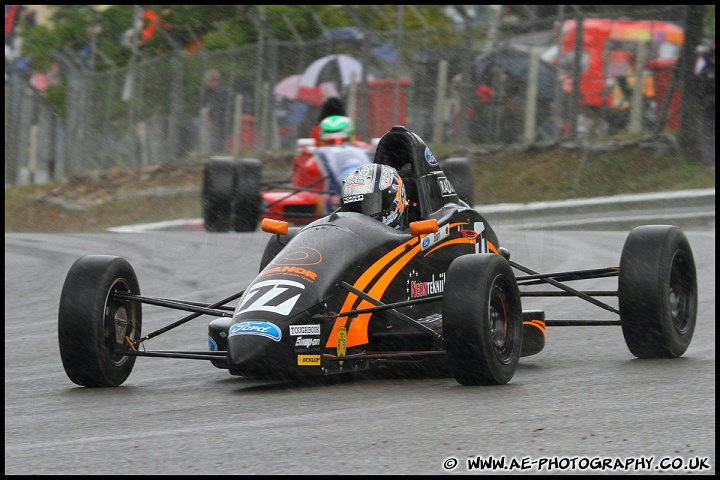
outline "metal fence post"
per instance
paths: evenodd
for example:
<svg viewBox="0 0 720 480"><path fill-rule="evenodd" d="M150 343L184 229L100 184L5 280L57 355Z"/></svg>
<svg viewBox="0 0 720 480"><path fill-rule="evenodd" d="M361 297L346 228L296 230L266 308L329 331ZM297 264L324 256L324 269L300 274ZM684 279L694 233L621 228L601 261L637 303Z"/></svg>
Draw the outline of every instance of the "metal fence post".
<svg viewBox="0 0 720 480"><path fill-rule="evenodd" d="M444 123L444 111L443 106L446 100L447 84L448 61L443 59L438 62L437 84L435 101L433 129L432 138L428 140L437 141L443 141L445 136L443 131Z"/></svg>
<svg viewBox="0 0 720 480"><path fill-rule="evenodd" d="M233 125L232 136L232 154L233 158L238 158L241 147L242 137L242 114L243 96L239 94L235 96L234 103Z"/></svg>
<svg viewBox="0 0 720 480"><path fill-rule="evenodd" d="M537 51L531 52L529 68L525 103L524 134L524 139L525 143L529 144L533 142L535 138L538 89L539 61L539 55Z"/></svg>

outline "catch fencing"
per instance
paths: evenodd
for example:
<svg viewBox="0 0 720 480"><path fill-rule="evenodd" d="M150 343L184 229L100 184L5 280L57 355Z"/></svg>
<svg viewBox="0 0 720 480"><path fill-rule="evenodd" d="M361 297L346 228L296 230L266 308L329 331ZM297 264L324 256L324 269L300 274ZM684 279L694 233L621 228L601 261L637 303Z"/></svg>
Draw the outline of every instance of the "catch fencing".
<svg viewBox="0 0 720 480"><path fill-rule="evenodd" d="M337 91L356 120L359 134L368 140L401 123L420 135L427 142L449 142L459 145L525 143L556 139L563 134L562 121L567 118L567 97L558 86L552 99L538 97L539 52L530 54L528 79L522 86L520 103L510 96L510 84L501 76L492 78L493 96L481 113L478 108L482 92L474 77L473 63L480 34L468 29L391 32L373 32L359 41L324 41L283 42L263 37L257 44L237 49L191 53L179 50L151 57L138 56L129 66L102 71L92 70L59 53L56 58L60 64L65 92L64 110L57 112L31 84L27 75L6 66L5 103L5 185L40 184L96 171L192 160L201 161L213 154L256 156L292 146L297 138L307 136L319 113L319 107L300 104L274 94L273 87L288 76L302 73L313 61L327 55L342 54L354 57L366 65L362 77L347 85L337 84ZM212 109L206 86L208 71L218 75L225 90L219 117ZM532 50L554 45L550 35ZM493 48L507 48L507 44L495 43Z"/></svg>

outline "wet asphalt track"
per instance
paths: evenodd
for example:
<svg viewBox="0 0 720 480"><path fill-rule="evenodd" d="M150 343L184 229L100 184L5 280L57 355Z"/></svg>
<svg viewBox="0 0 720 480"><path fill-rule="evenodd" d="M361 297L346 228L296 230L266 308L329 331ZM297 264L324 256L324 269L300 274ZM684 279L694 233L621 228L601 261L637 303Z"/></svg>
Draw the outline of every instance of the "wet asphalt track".
<svg viewBox="0 0 720 480"><path fill-rule="evenodd" d="M480 470L468 470L467 461L478 457L522 461L530 467L501 473L571 473L562 466L583 466L592 459L620 460L631 466L626 470L578 470L573 473L715 473L715 231L713 218L690 221L684 226L696 257L700 295L698 324L693 342L683 358L672 360L637 360L629 353L619 327L549 327L546 349L536 356L523 358L511 383L497 387L462 387L451 378L394 378L388 374L329 380L306 386L250 381L234 377L204 361L140 358L126 384L115 389L87 389L76 386L67 379L60 362L57 338L57 307L64 277L76 257L94 252L125 256L136 270L143 294L205 302L221 298L245 287L256 273L267 233L214 234L165 231L73 235L5 234L5 474L480 474ZM521 221L496 222L501 244L511 251L513 259L540 272L617 265L628 230L536 228L524 217ZM576 299L527 299L523 308L544 308L548 318L609 318L605 311ZM206 320L200 319L152 341L155 348L203 349L206 345ZM145 333L178 318L177 312L144 306ZM657 470L663 457L682 465L699 459L712 468L700 471ZM649 470L635 470L632 461L652 459ZM677 224L690 218L676 211L676 216ZM627 217L648 215L627 210Z"/></svg>

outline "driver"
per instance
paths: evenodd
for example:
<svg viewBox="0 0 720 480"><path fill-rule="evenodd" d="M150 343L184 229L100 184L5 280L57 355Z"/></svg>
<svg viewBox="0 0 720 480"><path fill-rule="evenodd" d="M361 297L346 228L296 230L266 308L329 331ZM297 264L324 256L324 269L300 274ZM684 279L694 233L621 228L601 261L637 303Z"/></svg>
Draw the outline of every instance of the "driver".
<svg viewBox="0 0 720 480"><path fill-rule="evenodd" d="M395 169L387 165L371 163L357 167L353 170L343 179L341 191L341 211L361 213L377 219L386 225L401 230L406 227L405 222L408 201L402 178Z"/></svg>
<svg viewBox="0 0 720 480"><path fill-rule="evenodd" d="M328 180L327 189L333 196L340 193L341 182L348 172L358 166L372 161L369 149L352 145L355 138L355 127L353 121L348 116L334 115L321 120L319 132L319 146L315 151L315 156L319 168Z"/></svg>

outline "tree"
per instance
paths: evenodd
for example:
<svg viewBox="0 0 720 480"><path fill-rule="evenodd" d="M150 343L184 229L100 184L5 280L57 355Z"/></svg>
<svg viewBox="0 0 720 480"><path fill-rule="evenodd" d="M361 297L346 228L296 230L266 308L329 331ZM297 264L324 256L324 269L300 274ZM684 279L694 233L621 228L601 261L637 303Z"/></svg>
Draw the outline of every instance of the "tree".
<svg viewBox="0 0 720 480"><path fill-rule="evenodd" d="M112 5L103 9L94 6L52 5L52 25L39 26L25 33L25 44L32 63L40 68L47 68L52 60L52 50L64 51L80 60L96 53L94 68L103 69L128 65L132 51L133 5ZM260 5L145 5L142 10L148 12L141 27L151 34L141 41L141 54L150 56L170 51L176 44L183 48L216 50L240 47L257 42L260 30L253 18L261 17ZM309 40L319 38L325 29L356 25L341 6L321 5L269 5L262 9L263 20L270 28L274 37L280 41ZM390 5L358 5L357 9L371 29L379 31L392 31L397 28L397 7ZM413 9L423 15L422 20L415 15L406 15L404 29L411 30L427 26L434 28L450 25L450 20L439 6L418 6ZM89 52L95 32L95 52Z"/></svg>

